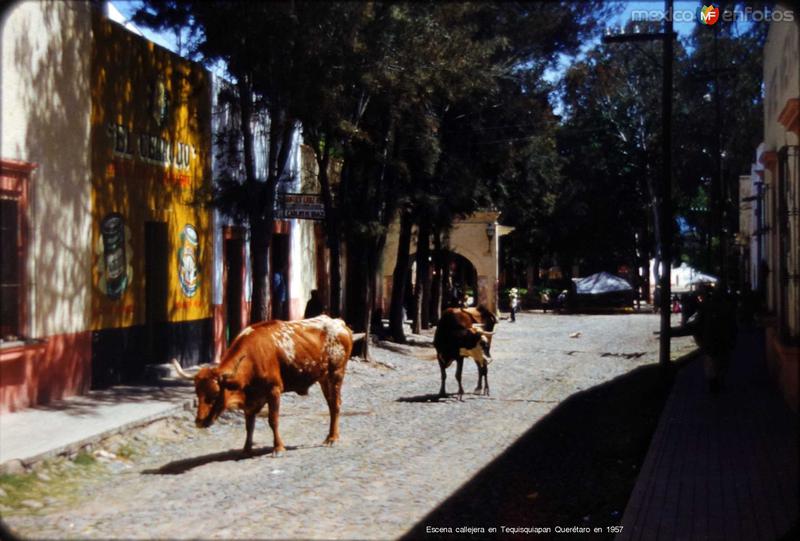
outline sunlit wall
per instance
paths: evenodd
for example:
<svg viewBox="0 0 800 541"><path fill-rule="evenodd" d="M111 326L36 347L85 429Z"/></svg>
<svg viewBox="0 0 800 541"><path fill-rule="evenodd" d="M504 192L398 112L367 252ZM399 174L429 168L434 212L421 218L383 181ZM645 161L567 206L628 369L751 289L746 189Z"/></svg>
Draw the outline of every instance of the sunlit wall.
<svg viewBox="0 0 800 541"><path fill-rule="evenodd" d="M90 166L90 134L91 22L89 3L37 0L18 3L6 10L2 26L2 101L0 123L2 127L1 157L38 164L30 184L28 267L29 334L34 338L87 330L89 316L91 259Z"/></svg>

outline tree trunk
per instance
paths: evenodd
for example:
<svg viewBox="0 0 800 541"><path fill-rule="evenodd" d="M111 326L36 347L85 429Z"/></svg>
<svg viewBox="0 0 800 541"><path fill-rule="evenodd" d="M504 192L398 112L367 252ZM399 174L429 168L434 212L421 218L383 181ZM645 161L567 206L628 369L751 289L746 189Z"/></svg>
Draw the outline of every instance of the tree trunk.
<svg viewBox="0 0 800 541"><path fill-rule="evenodd" d="M536 283L537 275L536 271L538 268L538 257L530 257L526 269L526 287L528 291L529 300L530 298L536 303L540 300L538 298L534 298L533 294Z"/></svg>
<svg viewBox="0 0 800 541"><path fill-rule="evenodd" d="M362 353L364 361L369 361L369 346L371 338L372 295L372 287L374 280L372 274L368 268L362 297L363 307L363 318L362 322L365 335L363 341L363 346ZM370 267L368 263L366 267Z"/></svg>
<svg viewBox="0 0 800 541"><path fill-rule="evenodd" d="M441 317L443 296L444 296L444 279L446 268L444 255L442 250L441 231L438 227L433 230L434 252L434 262L436 273L433 285L433 300L430 315L430 321L437 323Z"/></svg>
<svg viewBox="0 0 800 541"><path fill-rule="evenodd" d="M250 319L251 324L269 319L269 283L268 246L266 221L259 217L252 217L250 221L250 246L252 281L252 291Z"/></svg>
<svg viewBox="0 0 800 541"><path fill-rule="evenodd" d="M430 251L429 247L430 237L430 223L423 217L419 226L416 260L416 282L414 294L415 303L414 327L413 332L419 334L423 328L428 330L429 326L430 278L430 271L429 259Z"/></svg>
<svg viewBox="0 0 800 541"><path fill-rule="evenodd" d="M374 307L377 276L378 269L378 265L385 243L386 237L384 235L372 240L368 243L369 246L367 258L367 275L366 286L364 294L364 323L365 333L363 354L365 360L370 361L369 350L371 339L371 324Z"/></svg>
<svg viewBox="0 0 800 541"><path fill-rule="evenodd" d="M345 278L346 286L345 318L351 325L356 332L361 332L365 330L362 326L363 322L363 317L362 290L366 280L366 276L365 269L367 265L366 255L365 253L367 249L366 244L362 240L355 238L351 238L348 243L348 248L346 253L347 263L347 270Z"/></svg>
<svg viewBox="0 0 800 541"><path fill-rule="evenodd" d="M330 297L328 306L331 317L341 317L341 295L340 240L338 213L338 209L334 208L329 176L330 156L330 145L326 143L322 152L322 156L317 159L322 198L325 209L326 235L327 244L330 251L330 262L329 287Z"/></svg>
<svg viewBox="0 0 800 541"><path fill-rule="evenodd" d="M252 289L250 323L266 320L268 316L266 309L269 293L267 248L269 243L265 240L266 232L266 226L264 222L262 204L264 186L256 179L254 152L254 137L251 124L253 112L252 93L247 76L241 75L237 84L239 97L240 129L242 134L245 172L245 181L250 195L249 208L250 242Z"/></svg>
<svg viewBox="0 0 800 541"><path fill-rule="evenodd" d="M413 222L410 212L404 210L401 215L400 229L398 243L397 261L393 272L390 311L390 333L394 342L405 343L406 339L403 326L404 320L404 307L405 289L409 266L410 256L410 245Z"/></svg>
<svg viewBox="0 0 800 541"><path fill-rule="evenodd" d="M251 246L253 261L253 314L259 317L261 321L268 318L271 312L270 307L271 290L269 260L270 247L272 243L272 232L274 227L275 205L275 198L279 180L288 158L291 147L293 132L293 124L287 119L285 111L277 110L270 120L266 186L264 187L263 196L259 198L259 213L253 233L255 246Z"/></svg>

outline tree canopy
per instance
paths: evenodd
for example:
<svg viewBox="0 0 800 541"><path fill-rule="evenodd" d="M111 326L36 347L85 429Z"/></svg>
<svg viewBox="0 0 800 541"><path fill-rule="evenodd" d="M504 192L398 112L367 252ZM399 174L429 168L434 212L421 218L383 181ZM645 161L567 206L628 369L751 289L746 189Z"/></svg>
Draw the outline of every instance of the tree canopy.
<svg viewBox="0 0 800 541"><path fill-rule="evenodd" d="M502 211L502 221L517 228L506 241L505 262L511 270L507 281L520 282L523 268L580 263L585 272L640 266L654 251L660 146L660 43L605 45L597 40L605 20L621 6L603 2L321 2L298 0L277 2L144 0L135 20L151 27L185 31L189 53L206 63L222 63L230 77L241 117L249 221L263 234L254 240L268 247L272 204L292 132L300 125L305 141L315 152L327 214L326 233L333 261L331 307L339 313L339 245L346 242L352 284L357 283L363 312L347 314L357 327L369 327L375 273L391 221L399 214L407 239L414 225L436 244L455 218L489 206ZM677 231L684 257L696 257L715 234L705 211L716 166L712 154L724 154L722 186L745 170L758 138L760 117L760 52L765 32L721 23L715 32L699 25L690 39L675 48L675 122L681 137L675 140L675 198L683 227ZM270 117L267 179L255 179L250 119L262 111ZM403 283L392 308L395 333L402 340L402 293L409 267L408 246L401 243L394 283ZM544 74L565 58L574 58L560 81L549 83ZM708 94L718 97L723 115L717 128L709 120ZM328 175L334 160L342 167L338 184ZM264 280L266 266L255 263L254 280ZM556 94L563 100L560 117L553 109ZM253 291L266 296L268 284ZM658 23L649 23L649 30L660 31Z"/></svg>

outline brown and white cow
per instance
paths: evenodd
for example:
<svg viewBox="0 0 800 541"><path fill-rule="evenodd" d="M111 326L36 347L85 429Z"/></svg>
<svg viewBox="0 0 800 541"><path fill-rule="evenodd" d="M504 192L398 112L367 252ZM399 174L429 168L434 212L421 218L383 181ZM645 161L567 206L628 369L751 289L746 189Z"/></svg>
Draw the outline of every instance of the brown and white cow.
<svg viewBox="0 0 800 541"><path fill-rule="evenodd" d="M482 378L486 381L485 394L489 394L487 365L491 362L490 350L490 338L495 333L484 330L476 324L475 316L465 309L457 308L450 308L445 311L438 322L434 336L434 345L436 349L441 375L440 396L446 396L445 388L446 370L455 360L456 364L456 379L458 383L458 394L460 401L463 396L463 389L461 379L464 357L468 356L473 358L478 366L479 372L479 384L475 392L480 392Z"/></svg>
<svg viewBox="0 0 800 541"><path fill-rule="evenodd" d="M238 408L244 410L246 422L246 439L243 452L252 453L253 433L256 415L266 403L269 407L268 418L274 439L273 454L277 456L286 449L279 433L280 394L291 391L304 396L313 384L319 382L328 405L330 414L330 429L324 445L331 445L339 438L338 421L341 403L341 387L353 343L353 335L343 320L322 315L314 318L295 321L266 321L245 328L229 347L218 365L203 367L193 378L183 371L177 361L173 360L176 369L181 377L194 379L198 402L196 425L202 428L210 426L224 410Z"/></svg>

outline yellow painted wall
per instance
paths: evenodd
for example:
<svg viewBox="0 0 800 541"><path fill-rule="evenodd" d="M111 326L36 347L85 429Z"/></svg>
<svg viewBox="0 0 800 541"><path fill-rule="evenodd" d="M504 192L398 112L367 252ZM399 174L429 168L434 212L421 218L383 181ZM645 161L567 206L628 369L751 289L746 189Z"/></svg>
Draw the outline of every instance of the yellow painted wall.
<svg viewBox="0 0 800 541"><path fill-rule="evenodd" d="M93 246L91 329L126 327L145 323L145 221L167 222L168 236L168 320L174 322L210 318L212 250L210 210L200 203L201 196L210 184L210 77L201 66L183 59L127 31L118 25L95 15L93 20L94 36L92 71L92 217L91 240ZM101 222L111 213L121 214L126 226L125 273L127 284L118 299L108 294L105 244L101 231ZM179 251L184 244L183 232L188 224L196 230L198 243L192 250L197 269L196 292L188 294L181 288Z"/></svg>

